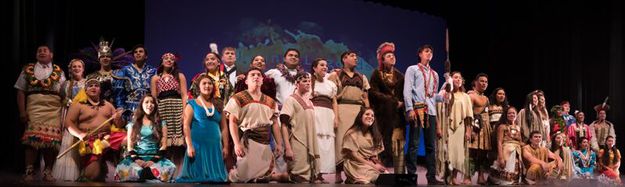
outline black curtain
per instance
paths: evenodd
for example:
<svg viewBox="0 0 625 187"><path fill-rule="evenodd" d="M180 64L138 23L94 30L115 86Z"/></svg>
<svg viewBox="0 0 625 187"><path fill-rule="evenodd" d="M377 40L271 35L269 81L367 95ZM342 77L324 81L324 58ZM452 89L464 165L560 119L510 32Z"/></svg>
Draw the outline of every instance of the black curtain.
<svg viewBox="0 0 625 187"><path fill-rule="evenodd" d="M97 44L101 36L110 41L115 39L114 48L120 47L130 50L133 46L144 42L144 22L145 18L144 1L71 1L67 0L49 1L23 0L2 1L2 21L5 29L9 28L9 34L3 36L3 48L2 53L7 63L2 64L5 70L3 74L4 91L7 96L3 105L7 112L3 119L4 123L0 138L0 148L11 154L4 154L4 159L0 159L0 172L5 172L19 174L23 173L24 167L24 158L23 147L19 141L25 126L18 124L19 114L16 101L16 92L13 86L23 66L28 63L36 62L35 56L37 47L43 44L49 45L54 54L53 63L59 65L67 73L67 63L80 49ZM89 64L87 71L93 71L100 66L96 64Z"/></svg>

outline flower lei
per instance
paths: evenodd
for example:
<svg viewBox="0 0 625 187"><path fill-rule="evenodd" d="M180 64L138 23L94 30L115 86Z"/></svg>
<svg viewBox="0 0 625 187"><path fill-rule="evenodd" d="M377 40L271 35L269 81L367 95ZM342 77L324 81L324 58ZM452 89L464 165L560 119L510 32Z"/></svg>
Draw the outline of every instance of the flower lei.
<svg viewBox="0 0 625 187"><path fill-rule="evenodd" d="M279 64L278 63L277 68L281 73L284 78L288 81L292 83L295 83L295 75L291 75L286 66L287 65L281 64ZM304 72L304 71L299 65L296 67L297 73Z"/></svg>
<svg viewBox="0 0 625 187"><path fill-rule="evenodd" d="M53 70L51 74L49 75L47 79L39 80L34 76L34 70L35 64L33 63L29 63L24 69L25 74L26 72L26 78L28 82L31 86L39 86L45 89L46 89L58 82L63 72L62 71L59 66L52 64Z"/></svg>

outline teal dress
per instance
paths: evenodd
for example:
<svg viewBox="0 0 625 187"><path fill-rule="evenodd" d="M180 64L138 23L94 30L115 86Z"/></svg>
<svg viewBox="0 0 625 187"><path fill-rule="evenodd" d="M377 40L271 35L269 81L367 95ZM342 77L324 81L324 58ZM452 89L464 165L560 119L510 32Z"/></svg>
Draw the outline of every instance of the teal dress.
<svg viewBox="0 0 625 187"><path fill-rule="evenodd" d="M116 168L115 179L119 181L139 181L144 180L140 177L146 175L142 172L150 171L155 178L164 182L171 182L174 174L176 170L176 166L169 160L163 157L159 161L155 162L149 169L141 167L130 158L126 158L119 163ZM155 130L152 125L143 125L139 131L140 136L135 145L134 149L140 159L146 161L150 161L154 156L158 154L160 146L159 147L160 140L156 138L153 132ZM131 129L133 125L132 121L126 126L127 130Z"/></svg>
<svg viewBox="0 0 625 187"><path fill-rule="evenodd" d="M191 127L191 132L192 144L195 150L195 157L190 159L186 153L184 159L182 168L176 182L181 183L197 183L208 182L221 183L227 181L227 173L223 159L222 152L222 137L220 129L221 114L215 110L213 116L208 117L203 107L196 102L196 100L189 100L188 103L193 109L193 117ZM213 112L209 107L209 112Z"/></svg>
<svg viewBox="0 0 625 187"><path fill-rule="evenodd" d="M572 151L574 162L575 164L574 169L577 175L582 178L591 178L593 177L596 164L596 153L593 151L589 149L582 151L576 150L578 151Z"/></svg>

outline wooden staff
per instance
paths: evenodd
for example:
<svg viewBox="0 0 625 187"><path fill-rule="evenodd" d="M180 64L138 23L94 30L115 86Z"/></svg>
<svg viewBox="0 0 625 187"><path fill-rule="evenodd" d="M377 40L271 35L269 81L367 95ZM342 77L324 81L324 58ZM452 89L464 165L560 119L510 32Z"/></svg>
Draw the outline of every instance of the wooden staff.
<svg viewBox="0 0 625 187"><path fill-rule="evenodd" d="M84 139L90 136L94 133L96 132L107 124L112 120L115 118L113 116L102 123L97 127L95 129L88 131L84 138L75 143L71 146L65 150L60 154L57 157L58 160L60 158L74 148L82 142L84 141Z"/></svg>

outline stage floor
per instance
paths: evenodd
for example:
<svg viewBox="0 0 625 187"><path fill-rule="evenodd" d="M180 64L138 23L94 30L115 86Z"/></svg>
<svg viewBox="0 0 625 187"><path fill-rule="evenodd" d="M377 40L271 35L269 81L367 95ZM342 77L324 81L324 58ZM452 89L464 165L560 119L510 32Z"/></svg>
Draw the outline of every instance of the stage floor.
<svg viewBox="0 0 625 187"><path fill-rule="evenodd" d="M263 186L281 187L294 186L325 186L330 187L334 186L338 187L343 186L355 186L350 184L334 184L335 179L334 174L328 174L324 175L324 178L329 184L299 184L277 183L274 182L265 184L243 184L239 183L225 184L210 184L166 183L127 183L113 182L99 183L91 182L87 183L75 182L38 182L40 181L25 183L21 181L21 175L12 173L0 173L0 186L120 186L118 187L127 186L181 186L188 187L195 186L233 186L240 187ZM552 184L530 185L517 185L520 186L543 186L547 187L558 186L585 187L590 187L607 186L604 184L600 183L596 180L589 180L576 179L566 182L553 182ZM418 185L424 187L427 183L425 179L426 168L419 166L417 171L418 179ZM477 185L477 174L472 177L473 186ZM459 185L463 187L468 185ZM459 177L457 181L461 181ZM364 185L367 186L374 186L372 185ZM621 176L625 180L625 178Z"/></svg>

